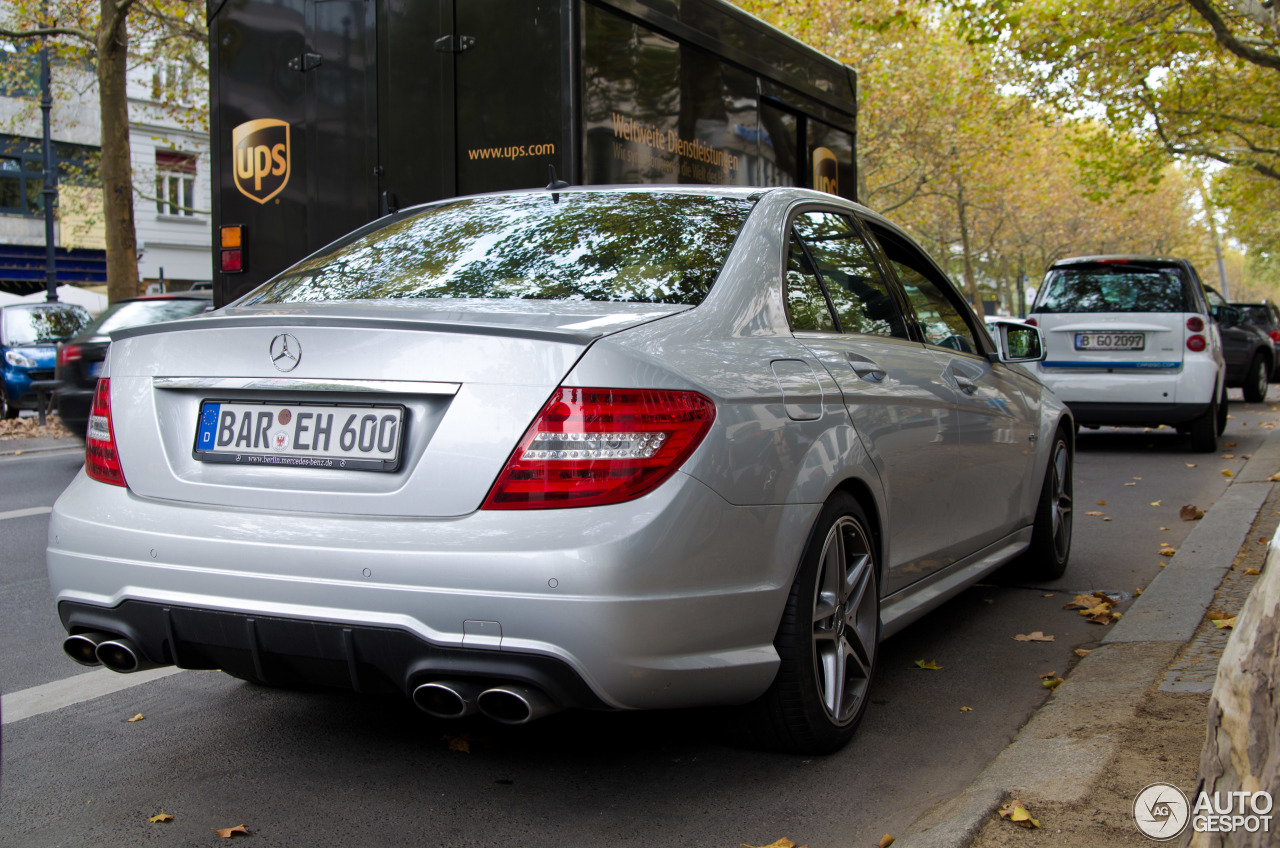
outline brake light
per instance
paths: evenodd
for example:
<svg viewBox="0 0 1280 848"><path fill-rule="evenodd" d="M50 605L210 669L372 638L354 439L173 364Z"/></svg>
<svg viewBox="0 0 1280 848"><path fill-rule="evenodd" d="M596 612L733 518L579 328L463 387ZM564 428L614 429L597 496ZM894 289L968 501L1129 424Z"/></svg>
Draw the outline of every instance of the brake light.
<svg viewBox="0 0 1280 848"><path fill-rule="evenodd" d="M82 359L82 351L80 346L72 344L66 344L58 348L57 359L57 365L60 367L74 361L78 361Z"/></svg>
<svg viewBox="0 0 1280 848"><path fill-rule="evenodd" d="M220 227L219 238L219 270L223 273L241 273L245 271L245 266L247 243L245 228L239 225L229 225Z"/></svg>
<svg viewBox="0 0 1280 848"><path fill-rule="evenodd" d="M1024 323L1030 326L1034 327L1038 327L1038 323L1034 317L1028 317Z"/></svg>
<svg viewBox="0 0 1280 848"><path fill-rule="evenodd" d="M1274 343L1280 343L1280 330L1271 330L1268 334L1271 339Z"/></svg>
<svg viewBox="0 0 1280 848"><path fill-rule="evenodd" d="M127 486L117 453L111 416L110 379L105 377L98 380L92 402L86 437L86 451L85 470L89 477L102 482L123 487Z"/></svg>
<svg viewBox="0 0 1280 848"><path fill-rule="evenodd" d="M1193 335L1188 338L1186 344L1188 349L1195 352L1199 352L1205 350L1206 346L1206 341L1204 336L1198 335Z"/></svg>
<svg viewBox="0 0 1280 848"><path fill-rule="evenodd" d="M1198 316L1192 316L1186 320L1186 328L1193 333L1198 333L1203 332L1205 325L1203 319Z"/></svg>
<svg viewBox="0 0 1280 848"><path fill-rule="evenodd" d="M525 509L593 506L626 502L654 489L672 475L704 439L715 417L715 405L697 392L681 391L562 387L556 390L527 430L486 499L482 509Z"/></svg>

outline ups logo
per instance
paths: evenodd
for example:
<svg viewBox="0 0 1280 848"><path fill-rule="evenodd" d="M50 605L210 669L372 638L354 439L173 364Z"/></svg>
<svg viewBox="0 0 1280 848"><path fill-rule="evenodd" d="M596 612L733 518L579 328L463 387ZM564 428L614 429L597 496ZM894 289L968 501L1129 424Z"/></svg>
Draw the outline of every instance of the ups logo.
<svg viewBox="0 0 1280 848"><path fill-rule="evenodd" d="M276 119L257 119L241 124L232 130L235 185L240 192L260 204L264 204L281 192L288 183L291 163L290 126L287 122Z"/></svg>
<svg viewBox="0 0 1280 848"><path fill-rule="evenodd" d="M838 180L838 160L834 152L824 147L817 147L812 151L813 173L812 188L835 195L839 195Z"/></svg>

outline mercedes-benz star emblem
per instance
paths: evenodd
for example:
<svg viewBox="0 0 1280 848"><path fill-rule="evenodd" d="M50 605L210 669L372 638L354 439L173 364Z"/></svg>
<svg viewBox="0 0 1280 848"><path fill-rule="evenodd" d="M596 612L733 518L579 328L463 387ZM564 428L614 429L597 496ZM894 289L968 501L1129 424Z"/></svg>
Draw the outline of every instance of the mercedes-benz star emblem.
<svg viewBox="0 0 1280 848"><path fill-rule="evenodd" d="M286 372L294 370L300 362L302 351L301 345L295 336L288 334L279 334L272 339L269 349L269 354L274 365L279 371Z"/></svg>

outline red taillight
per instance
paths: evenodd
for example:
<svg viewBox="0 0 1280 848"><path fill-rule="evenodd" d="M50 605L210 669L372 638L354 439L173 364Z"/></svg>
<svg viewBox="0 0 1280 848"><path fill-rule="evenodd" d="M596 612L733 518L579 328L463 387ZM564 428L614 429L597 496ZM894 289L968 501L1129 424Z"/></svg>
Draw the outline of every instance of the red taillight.
<svg viewBox="0 0 1280 848"><path fill-rule="evenodd" d="M1186 344L1188 349L1194 352L1199 352L1205 350L1206 346L1206 342L1205 337L1198 335L1193 335L1188 338Z"/></svg>
<svg viewBox="0 0 1280 848"><path fill-rule="evenodd" d="M1025 320L1025 324L1034 327L1038 326L1037 320L1033 317L1029 317Z"/></svg>
<svg viewBox="0 0 1280 848"><path fill-rule="evenodd" d="M1280 343L1280 330L1271 330L1268 334L1271 339L1274 343Z"/></svg>
<svg viewBox="0 0 1280 848"><path fill-rule="evenodd" d="M562 387L554 393L521 440L487 497L482 509L523 509L591 506L619 503L650 492L675 472L705 437L715 417L715 405L696 392Z"/></svg>
<svg viewBox="0 0 1280 848"><path fill-rule="evenodd" d="M97 383L92 403L86 438L86 452L85 469L88 476L101 482L119 486L127 486L120 464L116 448L111 413L110 390L110 378L100 378Z"/></svg>
<svg viewBox="0 0 1280 848"><path fill-rule="evenodd" d="M224 273L238 273L243 271L243 258L241 249L227 249L221 251L220 258L220 271Z"/></svg>
<svg viewBox="0 0 1280 848"><path fill-rule="evenodd" d="M1186 320L1186 329L1194 333L1204 332L1205 324L1202 318L1198 316L1192 316Z"/></svg>
<svg viewBox="0 0 1280 848"><path fill-rule="evenodd" d="M67 344L60 347L57 354L57 365L61 367L70 362L82 360L82 351L79 345Z"/></svg>

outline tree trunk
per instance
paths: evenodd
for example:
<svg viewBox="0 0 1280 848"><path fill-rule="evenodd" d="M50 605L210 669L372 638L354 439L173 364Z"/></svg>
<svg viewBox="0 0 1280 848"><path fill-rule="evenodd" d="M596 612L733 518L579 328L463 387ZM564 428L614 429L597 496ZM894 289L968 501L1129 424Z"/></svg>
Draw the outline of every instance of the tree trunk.
<svg viewBox="0 0 1280 848"><path fill-rule="evenodd" d="M971 251L970 237L967 218L967 205L965 199L963 182L959 181L957 190L956 202L962 250L964 281L967 293L979 318L985 317L985 313L974 275Z"/></svg>
<svg viewBox="0 0 1280 848"><path fill-rule="evenodd" d="M128 7L121 8L117 0L101 0L97 50L97 74L100 102L101 137L101 172L104 200L104 218L107 260L108 296L110 302L138 294L138 257L133 205L133 192L126 79L128 52L127 22Z"/></svg>

